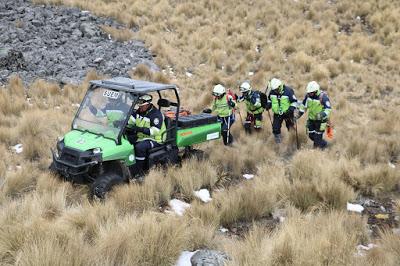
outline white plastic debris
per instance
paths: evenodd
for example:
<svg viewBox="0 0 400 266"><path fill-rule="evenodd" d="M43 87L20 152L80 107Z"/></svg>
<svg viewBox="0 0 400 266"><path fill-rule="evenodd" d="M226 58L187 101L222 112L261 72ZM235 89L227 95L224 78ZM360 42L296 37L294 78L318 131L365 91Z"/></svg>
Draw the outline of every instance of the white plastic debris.
<svg viewBox="0 0 400 266"><path fill-rule="evenodd" d="M243 177L248 180L251 179L255 178L254 177L254 175L252 174L244 174Z"/></svg>
<svg viewBox="0 0 400 266"><path fill-rule="evenodd" d="M229 232L229 229L222 227L221 228L220 226L219 231L223 233Z"/></svg>
<svg viewBox="0 0 400 266"><path fill-rule="evenodd" d="M392 162L388 162L389 167L393 168L397 168L396 167Z"/></svg>
<svg viewBox="0 0 400 266"><path fill-rule="evenodd" d="M187 203L177 199L173 199L169 201L169 205L171 208L177 215L182 216L183 216L184 213L186 209L190 207L190 204Z"/></svg>
<svg viewBox="0 0 400 266"><path fill-rule="evenodd" d="M367 246L363 245L358 245L357 247L357 251L356 255L361 256L365 256L366 252L364 251L367 251L373 248L377 247L377 245L372 243L368 244Z"/></svg>
<svg viewBox="0 0 400 266"><path fill-rule="evenodd" d="M193 76L193 74L189 72L187 72L185 73L188 78L189 76L189 78Z"/></svg>
<svg viewBox="0 0 400 266"><path fill-rule="evenodd" d="M177 262L176 262L175 266L190 266L192 265L190 259L191 261L191 257L197 252L197 250L192 252L188 251L182 251L180 257L179 257Z"/></svg>
<svg viewBox="0 0 400 266"><path fill-rule="evenodd" d="M18 154L23 152L23 146L22 144L18 144L14 146L12 146L12 149Z"/></svg>
<svg viewBox="0 0 400 266"><path fill-rule="evenodd" d="M364 209L364 207L358 204L355 204L347 203L347 210L350 211L361 213Z"/></svg>
<svg viewBox="0 0 400 266"><path fill-rule="evenodd" d="M197 191L194 191L195 196L201 200L202 201L206 203L211 201L213 199L210 196L210 192L206 189L201 189Z"/></svg>

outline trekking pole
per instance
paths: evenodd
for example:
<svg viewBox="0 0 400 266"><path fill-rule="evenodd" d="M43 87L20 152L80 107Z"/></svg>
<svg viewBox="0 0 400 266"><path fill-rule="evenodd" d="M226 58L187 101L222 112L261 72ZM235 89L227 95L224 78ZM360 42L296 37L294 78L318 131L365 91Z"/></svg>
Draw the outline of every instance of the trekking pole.
<svg viewBox="0 0 400 266"><path fill-rule="evenodd" d="M229 144L229 140L230 130L230 120L231 116L229 116L228 119L228 124L227 139L226 140L227 144Z"/></svg>
<svg viewBox="0 0 400 266"><path fill-rule="evenodd" d="M273 128L273 124L269 110L270 109L267 109L268 115L270 122L272 128Z"/></svg>
<svg viewBox="0 0 400 266"><path fill-rule="evenodd" d="M295 128L296 142L297 150L301 149L300 148L299 140L298 135L297 123L297 119L293 119L295 120L294 126L295 124Z"/></svg>

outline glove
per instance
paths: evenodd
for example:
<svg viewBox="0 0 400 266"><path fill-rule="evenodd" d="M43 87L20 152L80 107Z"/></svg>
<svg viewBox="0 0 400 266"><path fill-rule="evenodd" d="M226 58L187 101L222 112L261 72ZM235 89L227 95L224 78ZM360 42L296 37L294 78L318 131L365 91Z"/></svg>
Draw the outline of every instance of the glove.
<svg viewBox="0 0 400 266"><path fill-rule="evenodd" d="M139 127L135 126L134 128L136 132L139 132L144 133L145 128L143 127Z"/></svg>
<svg viewBox="0 0 400 266"><path fill-rule="evenodd" d="M294 112L295 108L292 106L290 106L287 113L289 117L294 117Z"/></svg>
<svg viewBox="0 0 400 266"><path fill-rule="evenodd" d="M316 115L316 120L320 120L323 121L321 120L326 120L327 116L325 113L326 112L321 111L323 112L321 112Z"/></svg>
<svg viewBox="0 0 400 266"><path fill-rule="evenodd" d="M212 113L212 110L209 108L204 109L202 112L204 113L208 113L208 114Z"/></svg>
<svg viewBox="0 0 400 266"><path fill-rule="evenodd" d="M295 119L297 120L305 113L300 111L296 114Z"/></svg>

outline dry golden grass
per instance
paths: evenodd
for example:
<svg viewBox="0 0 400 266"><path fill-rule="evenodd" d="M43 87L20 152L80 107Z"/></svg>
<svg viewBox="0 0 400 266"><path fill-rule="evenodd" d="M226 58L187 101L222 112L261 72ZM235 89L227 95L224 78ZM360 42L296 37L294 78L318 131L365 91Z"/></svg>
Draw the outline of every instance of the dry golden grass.
<svg viewBox="0 0 400 266"><path fill-rule="evenodd" d="M125 28L123 29L119 29L112 27L104 25L102 25L101 28L106 34L108 34L114 39L118 41L123 42L131 40L134 36L133 32L130 30Z"/></svg>
<svg viewBox="0 0 400 266"><path fill-rule="evenodd" d="M104 204L87 202L88 187L67 184L50 175L45 169L50 161L49 147L54 145L56 137L68 131L74 113L86 90L89 80L105 78L91 70L81 86L66 85L62 87L39 80L25 88L18 77L13 77L7 86L0 89L0 156L7 158L0 161L0 260L2 264L95 265L172 265L181 251L208 247L227 251L232 259L229 264L237 265L397 265L399 260L398 236L386 231L379 241L366 237L366 222L357 216L341 212L348 202L359 196L392 196L399 202L400 127L398 111L400 93L399 62L400 36L399 1L278 1L218 1L202 0L195 2L176 1L98 0L34 0L35 3L65 4L89 10L94 14L113 17L128 27L138 27L137 38L143 39L163 72L153 72L145 65L139 65L130 73L131 77L178 84L182 106L198 112L210 105L212 85L222 83L237 93L240 82L248 78L256 89L264 90L268 79L278 77L293 88L299 100L303 99L307 82L316 79L329 94L334 110L335 137L326 151L307 150L312 146L306 135L304 117L299 121L298 130L302 150L296 151L294 135L283 129L284 141L280 147L274 144L267 113L264 113L263 132L249 136L242 132L239 115L231 130L236 142L233 148L225 147L218 141L200 146L210 157L204 161L186 161L181 168L153 169L142 185L121 185L112 192ZM221 235L215 230L222 225L233 227L237 221L251 222L267 218L275 208L284 208L290 216L272 232L257 225L241 240ZM180 218L158 212L172 197L179 197L191 202L191 208ZM193 190L210 188L213 200L206 204L194 199ZM357 244L368 244L371 240L379 245L362 257L354 256ZM123 41L132 38L130 30L108 29L109 33ZM23 155L11 152L10 146L23 142ZM243 173L255 174L254 180L243 180ZM244 107L241 103L241 113L244 117ZM186 71L194 75L188 78Z"/></svg>
<svg viewBox="0 0 400 266"><path fill-rule="evenodd" d="M356 252L356 245L368 239L362 220L356 216L349 216L340 212L331 212L323 215L311 216L305 217L296 211L292 210L292 214L287 219L279 230L274 233L269 233L259 227L254 227L246 237L244 241L230 241L224 246L232 257L232 261L228 265L322 265L326 264L331 265L350 265L355 262L355 258L353 254Z"/></svg>

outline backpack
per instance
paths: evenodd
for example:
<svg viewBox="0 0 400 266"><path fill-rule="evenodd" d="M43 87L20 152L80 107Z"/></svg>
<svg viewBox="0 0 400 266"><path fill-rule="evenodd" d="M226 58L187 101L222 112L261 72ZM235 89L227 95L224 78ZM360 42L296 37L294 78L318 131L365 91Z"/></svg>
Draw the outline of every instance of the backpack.
<svg viewBox="0 0 400 266"><path fill-rule="evenodd" d="M256 90L258 91L254 91L260 95L261 106L265 109L267 107L268 101L268 96L263 92Z"/></svg>

